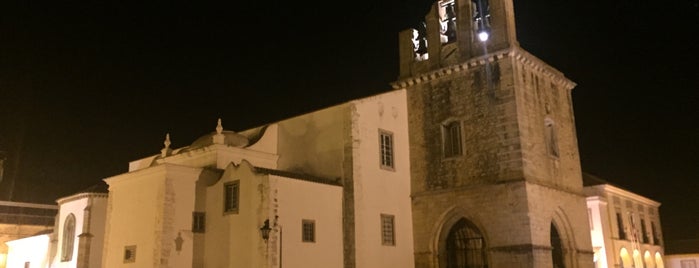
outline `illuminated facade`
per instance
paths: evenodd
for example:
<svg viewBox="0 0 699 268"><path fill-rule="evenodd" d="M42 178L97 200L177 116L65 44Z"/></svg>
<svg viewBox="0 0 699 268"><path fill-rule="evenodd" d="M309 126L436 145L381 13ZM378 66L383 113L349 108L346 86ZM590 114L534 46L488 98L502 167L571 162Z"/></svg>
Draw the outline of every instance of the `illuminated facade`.
<svg viewBox="0 0 699 268"><path fill-rule="evenodd" d="M214 131L181 148L172 148L169 133L159 154L130 162L128 172L104 179L109 186L102 231L90 231L89 256L80 237L85 228L79 212L84 203L59 214L50 251L52 265L87 267L413 267L440 268L531 267L592 267L594 258L600 258L600 246L606 259L617 259L627 266L623 252L661 253L659 233L644 244L621 238L616 232L603 232L591 241L590 223L607 224L587 217L595 188L583 188L571 93L576 83L520 47L516 38L512 0L441 0L434 3L421 26L399 33L400 75L390 91L239 132L224 130L220 120ZM631 218L647 220L643 235L659 229L657 203L607 186L601 194L620 204L622 213L645 212ZM610 210L598 210L597 215L609 215ZM91 261L101 253L99 265Z"/></svg>
<svg viewBox="0 0 699 268"><path fill-rule="evenodd" d="M420 27L400 32L400 77L391 85L396 89L406 89L409 114L412 212L416 267L592 267L593 256L587 220L571 93L575 84L557 70L521 48L517 40L512 0L436 0Z"/></svg>
<svg viewBox="0 0 699 268"><path fill-rule="evenodd" d="M660 203L610 184L589 174L583 174L585 185L584 192L587 197L587 204L590 223L590 229L594 253L595 268L620 267L624 268L631 267L664 268L664 253L659 211Z"/></svg>

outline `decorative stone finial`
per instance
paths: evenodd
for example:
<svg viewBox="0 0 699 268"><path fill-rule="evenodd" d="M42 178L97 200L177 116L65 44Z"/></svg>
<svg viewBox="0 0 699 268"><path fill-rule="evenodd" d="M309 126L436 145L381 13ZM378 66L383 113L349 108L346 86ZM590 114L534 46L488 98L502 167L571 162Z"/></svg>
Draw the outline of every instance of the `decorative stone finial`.
<svg viewBox="0 0 699 268"><path fill-rule="evenodd" d="M169 148L171 144L169 133L167 133L165 139L163 143L165 147L161 150L161 156L164 157L165 157L171 154L172 150L172 149Z"/></svg>
<svg viewBox="0 0 699 268"><path fill-rule="evenodd" d="M223 129L222 124L222 122L220 118L219 117L217 124L216 130L217 134L221 134Z"/></svg>
<svg viewBox="0 0 699 268"><path fill-rule="evenodd" d="M219 117L216 129L216 134L212 137L214 145L215 144L224 144L225 142L225 137L222 133L223 129L221 121L221 120Z"/></svg>

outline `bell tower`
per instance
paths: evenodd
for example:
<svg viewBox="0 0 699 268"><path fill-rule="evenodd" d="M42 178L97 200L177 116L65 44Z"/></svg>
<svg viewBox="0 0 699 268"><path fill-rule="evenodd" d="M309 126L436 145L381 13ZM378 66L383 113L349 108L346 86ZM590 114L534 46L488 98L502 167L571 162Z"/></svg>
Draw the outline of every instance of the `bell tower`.
<svg viewBox="0 0 699 268"><path fill-rule="evenodd" d="M437 0L432 6L419 28L403 30L399 35L400 72L398 80L391 85L396 89L406 89L408 105L411 167L411 186L415 261L416 267L592 267L593 259L577 142L571 94L575 84L554 68L522 49L516 41L513 0Z"/></svg>

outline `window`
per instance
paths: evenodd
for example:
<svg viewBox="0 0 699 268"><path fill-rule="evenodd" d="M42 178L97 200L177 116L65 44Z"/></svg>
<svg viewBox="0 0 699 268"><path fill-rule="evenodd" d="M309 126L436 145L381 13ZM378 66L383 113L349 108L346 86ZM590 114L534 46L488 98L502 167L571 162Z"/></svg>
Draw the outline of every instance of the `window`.
<svg viewBox="0 0 699 268"><path fill-rule="evenodd" d="M380 140L380 163L382 168L386 169L393 170L394 166L393 138L393 134L384 130L380 130L379 136Z"/></svg>
<svg viewBox="0 0 699 268"><path fill-rule="evenodd" d="M308 220L304 219L303 221L302 219L302 242L315 242L315 221L313 220Z"/></svg>
<svg viewBox="0 0 699 268"><path fill-rule="evenodd" d="M385 214L381 214L381 229L382 241L382 245L390 246L394 246L395 244L395 235L394 220L394 216L392 215Z"/></svg>
<svg viewBox="0 0 699 268"><path fill-rule="evenodd" d="M63 230L61 252L61 260L63 262L72 260L74 246L75 236L75 216L71 212L64 221Z"/></svg>
<svg viewBox="0 0 699 268"><path fill-rule="evenodd" d="M28 261L24 263L24 268L30 268L30 261L29 263Z"/></svg>
<svg viewBox="0 0 699 268"><path fill-rule="evenodd" d="M647 243L650 241L648 235L646 226L644 218L643 220L642 218L640 222L641 224L641 233L642 231L641 239L641 243Z"/></svg>
<svg viewBox="0 0 699 268"><path fill-rule="evenodd" d="M237 214L239 210L239 197L240 181L235 181L224 184L224 213L233 213Z"/></svg>
<svg viewBox="0 0 699 268"><path fill-rule="evenodd" d="M443 126L443 147L445 157L452 157L462 155L461 129L461 123L458 121L453 121Z"/></svg>
<svg viewBox="0 0 699 268"><path fill-rule="evenodd" d="M478 33L489 32L490 26L490 15L489 4L488 0L471 0L472 10L472 17L474 24L474 30Z"/></svg>
<svg viewBox="0 0 699 268"><path fill-rule="evenodd" d="M618 237L623 240L627 239L626 232L625 233L624 228L623 219L621 213L617 212L616 214L617 224Z"/></svg>
<svg viewBox="0 0 699 268"><path fill-rule="evenodd" d="M558 146L555 126L554 121L546 117L545 122L545 135L547 151L549 155L555 157L559 157L559 151Z"/></svg>
<svg viewBox="0 0 699 268"><path fill-rule="evenodd" d="M697 268L696 260L681 260L680 262L681 268Z"/></svg>
<svg viewBox="0 0 699 268"><path fill-rule="evenodd" d="M440 2L439 6L440 26L440 40L442 44L451 43L456 40L456 14L454 0L444 1Z"/></svg>
<svg viewBox="0 0 699 268"><path fill-rule="evenodd" d="M654 223L654 222L651 221L651 230L653 239L653 243L656 245L660 245L660 239L658 235L656 227Z"/></svg>
<svg viewBox="0 0 699 268"><path fill-rule="evenodd" d="M132 246L125 246L124 253L123 263L131 263L135 262L136 254L136 246L134 245L130 245Z"/></svg>
<svg viewBox="0 0 699 268"><path fill-rule="evenodd" d="M197 233L204 233L205 231L205 212L193 212L192 232Z"/></svg>

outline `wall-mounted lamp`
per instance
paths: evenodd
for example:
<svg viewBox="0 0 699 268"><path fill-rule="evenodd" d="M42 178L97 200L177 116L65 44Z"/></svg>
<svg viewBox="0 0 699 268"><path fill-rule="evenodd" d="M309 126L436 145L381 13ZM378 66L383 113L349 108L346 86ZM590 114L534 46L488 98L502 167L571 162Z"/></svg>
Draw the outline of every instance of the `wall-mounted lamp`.
<svg viewBox="0 0 699 268"><path fill-rule="evenodd" d="M270 227L269 220L268 218L266 221L265 219L264 225L259 229L262 237L266 244L267 240L268 242L270 231L273 229Z"/></svg>

